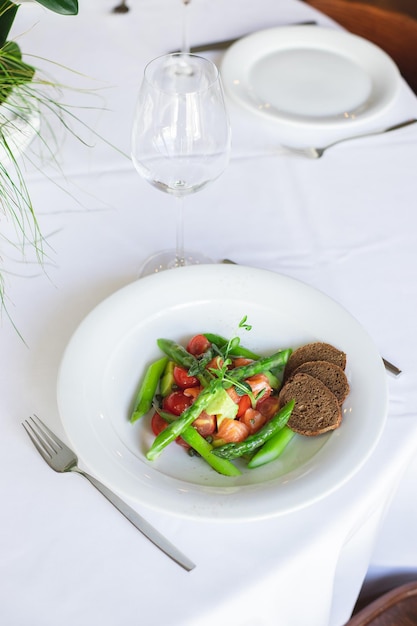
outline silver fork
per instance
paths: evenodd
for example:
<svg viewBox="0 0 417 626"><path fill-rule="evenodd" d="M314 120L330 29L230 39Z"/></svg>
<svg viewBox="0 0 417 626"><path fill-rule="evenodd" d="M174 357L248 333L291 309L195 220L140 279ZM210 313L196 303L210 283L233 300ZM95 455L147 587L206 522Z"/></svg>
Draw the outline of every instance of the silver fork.
<svg viewBox="0 0 417 626"><path fill-rule="evenodd" d="M386 133L408 126L417 122L417 119L411 119L384 129L367 133L342 138L323 147L309 147L299 148L286 145L282 146L286 151L300 156L304 156L311 159L316 159L321 158L328 149L338 144L343 142Z"/></svg>
<svg viewBox="0 0 417 626"><path fill-rule="evenodd" d="M36 415L27 419L22 424L39 453L52 469L58 472L75 472L83 476L107 498L128 520L154 544L178 564L188 571L192 570L196 566L148 522L105 486L92 476L78 468L78 460L76 454L59 439Z"/></svg>

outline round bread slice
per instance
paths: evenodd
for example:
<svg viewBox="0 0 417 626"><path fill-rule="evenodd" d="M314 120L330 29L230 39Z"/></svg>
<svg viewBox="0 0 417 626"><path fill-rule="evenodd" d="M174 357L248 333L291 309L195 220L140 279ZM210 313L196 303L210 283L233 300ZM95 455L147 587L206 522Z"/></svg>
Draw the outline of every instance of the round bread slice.
<svg viewBox="0 0 417 626"><path fill-rule="evenodd" d="M341 406L349 393L349 384L346 376L342 368L335 364L327 361L309 361L297 367L293 374L304 373L318 379L325 384L336 397Z"/></svg>
<svg viewBox="0 0 417 626"><path fill-rule="evenodd" d="M335 364L344 370L346 365L346 354L342 351L327 343L318 342L306 344L296 349L290 356L285 368L284 377L286 381L301 364L312 361L326 361Z"/></svg>
<svg viewBox="0 0 417 626"><path fill-rule="evenodd" d="M342 417L341 408L334 394L319 380L307 374L301 373L294 375L283 387L280 392L279 397L282 406L292 399L295 399L295 405L287 425L291 430L302 435L311 436L316 436L335 429L339 427L342 421Z"/></svg>

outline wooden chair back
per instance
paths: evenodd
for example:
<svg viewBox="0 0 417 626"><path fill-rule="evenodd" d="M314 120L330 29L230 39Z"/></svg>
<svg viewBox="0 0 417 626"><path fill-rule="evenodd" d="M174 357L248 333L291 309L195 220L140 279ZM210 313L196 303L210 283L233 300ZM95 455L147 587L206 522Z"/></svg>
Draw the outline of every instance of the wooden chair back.
<svg viewBox="0 0 417 626"><path fill-rule="evenodd" d="M304 0L310 5L334 20L349 31L374 43L386 52L396 63L402 75L413 91L417 94L417 20L410 16L364 3L344 0Z"/></svg>

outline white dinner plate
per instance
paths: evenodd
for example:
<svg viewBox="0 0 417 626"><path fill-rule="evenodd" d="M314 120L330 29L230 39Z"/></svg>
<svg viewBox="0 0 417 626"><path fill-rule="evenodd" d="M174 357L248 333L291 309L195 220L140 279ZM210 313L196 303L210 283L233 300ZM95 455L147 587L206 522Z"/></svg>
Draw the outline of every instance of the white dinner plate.
<svg viewBox="0 0 417 626"><path fill-rule="evenodd" d="M299 281L269 271L240 266L207 265L181 268L146 277L123 288L102 302L85 318L72 337L63 356L58 379L58 401L61 418L68 436L83 463L108 486L152 508L187 517L214 520L244 520L265 518L302 508L334 491L356 473L372 452L383 430L387 407L386 374L380 357L368 334L350 314L329 297ZM153 439L148 415L132 425L128 420L138 383L147 365L160 356L155 339L163 337L183 342L199 332L213 332L229 337L234 335L244 314L252 326L250 331L240 330L242 344L262 354L319 340L331 343L347 353L347 374L352 390L345 403L343 425L331 434L313 438L296 436L277 461L254 470L243 469L240 477L225 477L212 470L202 459L189 456L180 445L172 444L153 463L147 460L145 454Z"/></svg>
<svg viewBox="0 0 417 626"><path fill-rule="evenodd" d="M367 120L381 113L391 104L399 89L400 75L398 68L389 56L377 46L358 36L339 30L315 26L275 27L257 32L238 41L226 52L221 65L222 79L226 90L237 102L258 113L281 122L311 126L339 126L356 120Z"/></svg>

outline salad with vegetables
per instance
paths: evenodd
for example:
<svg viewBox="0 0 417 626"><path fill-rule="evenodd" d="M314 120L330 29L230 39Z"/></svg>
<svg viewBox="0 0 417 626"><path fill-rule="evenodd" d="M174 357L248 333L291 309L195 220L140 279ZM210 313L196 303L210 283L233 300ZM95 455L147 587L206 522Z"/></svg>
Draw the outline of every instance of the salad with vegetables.
<svg viewBox="0 0 417 626"><path fill-rule="evenodd" d="M238 336L229 339L210 333L194 335L185 347L170 339L158 339L157 344L164 356L149 365L139 385L130 422L134 423L152 410L151 426L155 439L146 455L148 460L154 461L170 443L175 442L183 446L192 454L197 454L215 470L226 476L236 476L242 473L232 460L242 457L249 469L256 468L277 458L295 434L287 425L295 403L293 399L281 407L278 395L285 367L292 349L281 350L269 356L260 356L242 346ZM251 329L246 316L239 322L239 328L247 331Z"/></svg>

